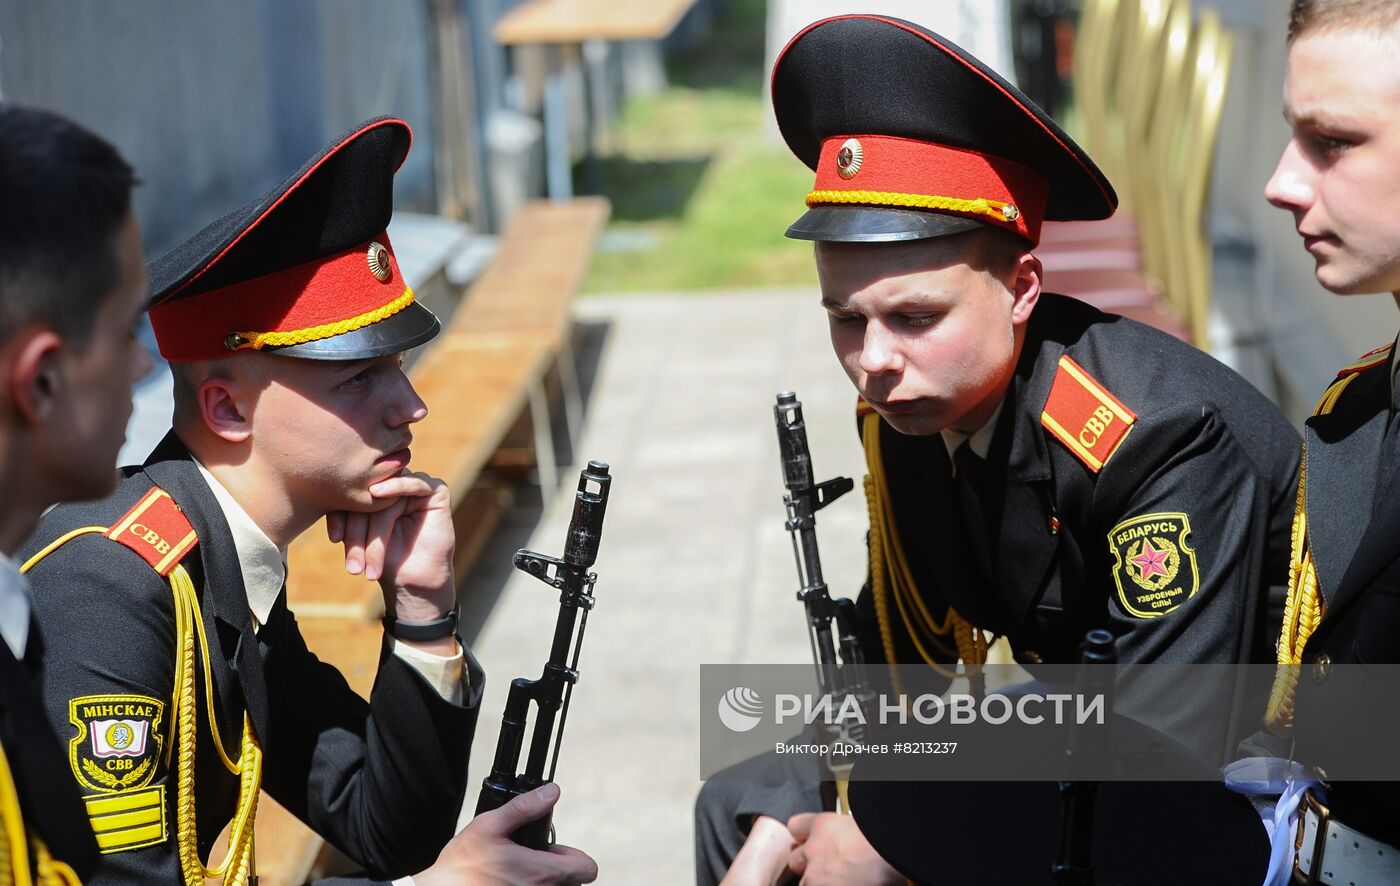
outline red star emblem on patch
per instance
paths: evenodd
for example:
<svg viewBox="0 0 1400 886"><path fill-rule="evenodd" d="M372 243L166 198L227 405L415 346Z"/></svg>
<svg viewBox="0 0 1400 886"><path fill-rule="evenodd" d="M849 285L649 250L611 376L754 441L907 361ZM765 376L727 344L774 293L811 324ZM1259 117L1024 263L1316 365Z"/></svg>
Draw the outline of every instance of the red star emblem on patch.
<svg viewBox="0 0 1400 886"><path fill-rule="evenodd" d="M1134 557L1130 558L1130 562L1139 568L1142 581L1147 581L1156 575L1167 575L1165 564L1168 555L1168 551L1153 549L1150 538L1144 539L1141 553Z"/></svg>

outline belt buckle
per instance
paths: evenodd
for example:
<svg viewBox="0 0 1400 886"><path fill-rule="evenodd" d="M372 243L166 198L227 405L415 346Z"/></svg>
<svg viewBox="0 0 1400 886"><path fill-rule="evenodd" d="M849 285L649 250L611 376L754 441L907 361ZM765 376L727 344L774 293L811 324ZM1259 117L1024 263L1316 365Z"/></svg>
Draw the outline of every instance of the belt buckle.
<svg viewBox="0 0 1400 886"><path fill-rule="evenodd" d="M1317 798L1312 788L1307 788L1303 796L1304 813L1299 816L1297 830L1292 877L1292 883L1296 886L1319 886L1322 882L1320 877L1328 827L1330 820L1330 809ZM1309 809L1318 816L1318 826L1313 842L1313 854L1309 872L1304 873L1299 866L1300 850L1304 842L1306 830L1306 813Z"/></svg>

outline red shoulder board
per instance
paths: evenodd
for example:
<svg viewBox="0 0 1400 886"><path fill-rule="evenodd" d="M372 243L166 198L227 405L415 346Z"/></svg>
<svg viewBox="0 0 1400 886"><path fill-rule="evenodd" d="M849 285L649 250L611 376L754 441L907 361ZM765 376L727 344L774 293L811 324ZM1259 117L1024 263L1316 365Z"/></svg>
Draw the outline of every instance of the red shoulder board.
<svg viewBox="0 0 1400 886"><path fill-rule="evenodd" d="M1068 356L1062 356L1041 417L1042 424L1094 472L1098 472L1114 453L1136 420L1136 414L1108 392L1103 386Z"/></svg>
<svg viewBox="0 0 1400 886"><path fill-rule="evenodd" d="M1338 378L1356 374L1387 361L1393 346L1392 343L1372 350L1363 355L1355 361L1339 370L1337 374Z"/></svg>
<svg viewBox="0 0 1400 886"><path fill-rule="evenodd" d="M188 551L198 543L197 535L177 503L162 489L157 487L152 489L105 534L107 538L116 541L138 553L162 576L167 575Z"/></svg>
<svg viewBox="0 0 1400 886"><path fill-rule="evenodd" d="M856 403L856 414L857 418L862 418L875 412L874 408L867 403L863 398L858 397Z"/></svg>

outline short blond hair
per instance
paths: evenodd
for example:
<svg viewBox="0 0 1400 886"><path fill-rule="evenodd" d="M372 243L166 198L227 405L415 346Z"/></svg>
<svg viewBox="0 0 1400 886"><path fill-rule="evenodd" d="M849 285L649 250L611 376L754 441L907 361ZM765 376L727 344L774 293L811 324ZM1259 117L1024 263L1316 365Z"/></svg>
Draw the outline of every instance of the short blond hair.
<svg viewBox="0 0 1400 886"><path fill-rule="evenodd" d="M1362 29L1385 30L1393 28L1400 24L1400 3L1395 0L1292 0L1287 38L1290 45L1300 36L1307 32L1325 30Z"/></svg>
<svg viewBox="0 0 1400 886"><path fill-rule="evenodd" d="M169 363L173 384L173 416L175 425L179 425L199 414L197 395L202 384L208 379L215 378L229 379L240 378L259 387L267 386L272 367L261 354L247 353L226 359Z"/></svg>

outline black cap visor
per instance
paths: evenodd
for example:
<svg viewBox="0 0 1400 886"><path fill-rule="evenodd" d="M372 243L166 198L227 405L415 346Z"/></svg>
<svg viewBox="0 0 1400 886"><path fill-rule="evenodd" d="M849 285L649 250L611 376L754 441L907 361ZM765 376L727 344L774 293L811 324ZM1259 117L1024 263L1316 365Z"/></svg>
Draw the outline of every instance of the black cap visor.
<svg viewBox="0 0 1400 886"><path fill-rule="evenodd" d="M263 352L282 356L316 360L364 360L404 352L427 342L437 335L441 327L440 321L430 310L415 301L399 312L385 319L353 331L296 345L263 348Z"/></svg>
<svg viewBox="0 0 1400 886"><path fill-rule="evenodd" d="M891 242L924 239L961 233L983 227L980 222L967 218L929 211L894 207L846 206L823 206L811 208L787 229L786 236L793 239L834 242Z"/></svg>

